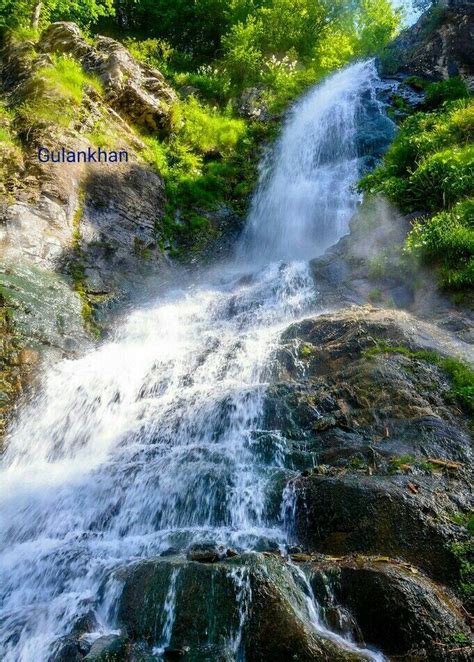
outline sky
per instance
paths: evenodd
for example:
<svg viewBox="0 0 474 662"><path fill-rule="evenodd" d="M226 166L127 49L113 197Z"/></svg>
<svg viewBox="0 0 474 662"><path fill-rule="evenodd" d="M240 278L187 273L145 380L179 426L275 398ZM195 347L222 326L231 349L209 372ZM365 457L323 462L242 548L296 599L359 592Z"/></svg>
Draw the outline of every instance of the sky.
<svg viewBox="0 0 474 662"><path fill-rule="evenodd" d="M407 15L406 20L409 25L413 24L417 19L420 13L413 10L412 4L410 0L392 0L394 6L398 7L403 6L407 9Z"/></svg>

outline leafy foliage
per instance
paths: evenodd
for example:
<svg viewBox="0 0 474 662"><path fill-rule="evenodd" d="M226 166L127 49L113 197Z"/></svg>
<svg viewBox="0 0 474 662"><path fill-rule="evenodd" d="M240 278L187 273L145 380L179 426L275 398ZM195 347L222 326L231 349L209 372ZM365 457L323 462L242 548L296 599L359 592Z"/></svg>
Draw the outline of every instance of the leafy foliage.
<svg viewBox="0 0 474 662"><path fill-rule="evenodd" d="M179 257L185 249L187 254L201 247L203 236L214 232L208 213L223 204L231 204L236 211L243 211L239 208L245 201L255 177L255 159L251 157L257 141L255 134L259 129L201 103L192 97L180 105L180 119L172 136L164 143L150 136L144 138L147 146L144 156L165 178L169 205L163 226L157 229L163 246L167 246L175 256Z"/></svg>
<svg viewBox="0 0 474 662"><path fill-rule="evenodd" d="M435 108L447 101L453 101L459 99L469 98L469 92L465 83L459 76L457 76L444 81L429 84L426 89L426 105L430 108Z"/></svg>
<svg viewBox="0 0 474 662"><path fill-rule="evenodd" d="M123 41L135 57L161 70L176 89L183 91L183 102L173 107L176 115L171 136L163 142L153 135L142 136L145 146L143 154L165 177L170 205L162 232L163 245L195 247L202 235L213 231L208 214L226 206L243 213L255 177L258 143L272 135L275 126L270 122L253 123L238 118L241 94L247 88L256 86L269 116L284 109L293 98L324 75L345 64L353 57L375 54L397 30L400 15L393 10L390 0L200 0L120 0L44 0L41 4L40 29L53 20L74 20L82 27L113 35ZM67 128L80 112L85 89L94 83L72 58L54 58L54 66L43 67L34 75L38 93L30 96L18 109L23 125L28 127L38 123ZM29 30L37 0L0 0L0 27L14 28L18 39L38 38ZM95 144L104 146L114 139L104 126L96 126L88 136Z"/></svg>
<svg viewBox="0 0 474 662"><path fill-rule="evenodd" d="M53 66L44 66L35 72L34 83L36 87L36 94L19 106L18 111L27 127L36 123L54 124L65 127L69 126L83 100L86 88L91 87L100 93L101 87L97 80L91 76L85 74L78 62L71 57L63 55L53 55Z"/></svg>
<svg viewBox="0 0 474 662"><path fill-rule="evenodd" d="M474 281L474 197L458 203L450 210L442 212L425 221L421 220L416 222L408 239L408 246L428 258L434 258L442 264L441 271L442 282L447 286L458 289L472 285Z"/></svg>
<svg viewBox="0 0 474 662"><path fill-rule="evenodd" d="M39 5L41 10L39 15L40 26L44 26L53 21L62 20L72 20L84 27L96 23L102 16L114 15L114 0L44 0L40 3L35 0L0 0L0 28L24 28L31 25L35 8Z"/></svg>
<svg viewBox="0 0 474 662"><path fill-rule="evenodd" d="M218 73L210 86L215 97L226 100L244 87L261 83L270 87L276 97L287 99L324 74L345 63L352 57L374 55L391 39L399 27L401 14L393 9L390 0L256 0L196 0L192 3L182 0L155 2L151 0L122 1L117 18L137 44L147 43L136 47L148 60L157 63L166 59L165 66L176 71L199 74L196 81L186 83L205 88L205 68L212 62L212 70ZM159 52L163 44L169 45L172 52L165 58L160 57ZM217 89L217 76L222 79L225 91ZM117 33L117 25L108 20L109 28Z"/></svg>
<svg viewBox="0 0 474 662"><path fill-rule="evenodd" d="M474 103L465 97L466 89L457 78L449 81L428 86L427 103L429 107L436 102L440 106L430 112L419 112L405 120L398 135L386 156L381 166L362 180L361 189L374 193L383 193L405 213L417 212L418 216L407 241L407 248L425 259L439 265L442 285L454 289L464 289L474 286L474 147L472 143L474 135ZM453 101L454 96L462 97Z"/></svg>

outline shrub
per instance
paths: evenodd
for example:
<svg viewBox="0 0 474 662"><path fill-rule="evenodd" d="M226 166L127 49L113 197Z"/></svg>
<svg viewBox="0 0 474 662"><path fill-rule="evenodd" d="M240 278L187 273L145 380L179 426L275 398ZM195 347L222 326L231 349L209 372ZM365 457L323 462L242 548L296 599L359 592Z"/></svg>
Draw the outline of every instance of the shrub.
<svg viewBox="0 0 474 662"><path fill-rule="evenodd" d="M182 104L182 112L184 124L181 134L182 140L198 152L205 153L213 150L217 151L222 155L230 155L246 131L245 121L238 119L234 119L223 114L214 109L202 106L195 98L192 97Z"/></svg>
<svg viewBox="0 0 474 662"><path fill-rule="evenodd" d="M474 194L474 146L460 148L454 147L433 154L427 157L407 180L407 184L405 205L409 209L414 210L422 208L433 211L443 208L449 207L462 197Z"/></svg>
<svg viewBox="0 0 474 662"><path fill-rule="evenodd" d="M133 38L129 37L124 40L124 43L135 58L151 66L161 69L166 68L175 53L175 49L165 39L147 39L140 41Z"/></svg>
<svg viewBox="0 0 474 662"><path fill-rule="evenodd" d="M441 281L443 285L455 289L474 286L474 199L468 199L455 205L451 210L442 212L425 221L417 220L407 241L408 247L426 260L435 259L441 266Z"/></svg>
<svg viewBox="0 0 474 662"><path fill-rule="evenodd" d="M432 260L439 268L442 285L457 290L473 287L474 281L473 227L474 219L474 147L472 143L474 132L474 105L470 99L461 98L455 101L445 101L443 107L433 112L420 112L406 119L402 125L399 133L380 166L361 181L360 188L367 192L384 194L404 212L420 212L407 241L408 250L418 254L426 261Z"/></svg>
<svg viewBox="0 0 474 662"><path fill-rule="evenodd" d="M425 103L428 108L435 108L447 101L451 101L465 98L469 98L469 91L463 80L458 76L445 81L429 84L426 88L426 99Z"/></svg>
<svg viewBox="0 0 474 662"><path fill-rule="evenodd" d="M36 95L31 95L29 100L20 105L19 113L27 126L38 122L65 127L69 126L82 102L87 88L93 88L97 92L101 91L100 83L93 77L85 74L78 62L70 57L56 54L53 58L53 66L46 66L37 70L33 81L36 87Z"/></svg>
<svg viewBox="0 0 474 662"><path fill-rule="evenodd" d="M209 102L216 103L221 106L225 106L230 100L232 87L230 77L226 67L221 64L215 65L201 65L196 72L174 72L170 74L174 85L177 88L188 86L196 88L200 97Z"/></svg>

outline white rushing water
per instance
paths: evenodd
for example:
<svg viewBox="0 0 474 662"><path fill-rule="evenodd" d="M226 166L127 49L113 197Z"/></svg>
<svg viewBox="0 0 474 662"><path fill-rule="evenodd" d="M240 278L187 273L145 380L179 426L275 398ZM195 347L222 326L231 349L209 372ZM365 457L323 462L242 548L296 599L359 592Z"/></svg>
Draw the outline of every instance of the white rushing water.
<svg viewBox="0 0 474 662"><path fill-rule="evenodd" d="M94 608L104 633L114 628L114 608L121 589L110 580L112 570L137 559L153 557L171 548L183 550L194 541L208 541L248 551L286 545L286 526L268 516L267 499L273 477L286 465L284 439L275 435L272 448L261 450L258 435L270 356L284 327L309 312L317 305L316 290L307 261L344 235L358 198L350 189L361 171L355 139L361 104L367 96L374 98L377 77L373 62L355 64L316 87L292 108L274 152L265 160L248 224L234 262L201 278L199 283L175 290L129 316L111 341L77 360L64 360L49 371L35 399L26 406L9 437L1 474L0 600L0 658L5 662L41 662L49 659L54 642L69 632L79 616ZM169 643L174 616L174 582L165 603L166 629L157 645L160 649ZM243 578L235 576L242 586L242 595L249 595ZM239 647L241 632L234 634Z"/></svg>

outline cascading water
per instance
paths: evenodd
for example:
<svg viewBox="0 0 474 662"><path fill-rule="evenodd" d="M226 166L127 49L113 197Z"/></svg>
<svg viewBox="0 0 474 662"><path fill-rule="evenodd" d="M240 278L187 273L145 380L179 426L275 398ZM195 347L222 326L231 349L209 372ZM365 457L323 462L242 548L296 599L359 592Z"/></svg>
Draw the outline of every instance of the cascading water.
<svg viewBox="0 0 474 662"><path fill-rule="evenodd" d="M271 262L277 260L309 260L322 253L348 231L348 223L356 207L359 196L351 189L360 176L361 162L358 134L365 95L373 95L376 73L372 64L357 64L311 90L290 111L281 136L269 158L263 160L261 168L261 182L253 201L239 256L248 259L251 264Z"/></svg>
<svg viewBox="0 0 474 662"><path fill-rule="evenodd" d="M364 98L374 103L377 77L373 62L355 64L315 88L293 107L276 148L265 162L246 231L232 263L202 279L199 285L170 292L161 300L130 315L111 341L77 360L66 360L50 370L36 398L27 406L10 434L2 468L0 585L2 613L0 620L0 658L6 662L39 662L49 659L59 638L69 633L80 616L94 609L102 632L114 630L115 606L121 590L112 572L138 559L152 558L171 549L184 552L192 542L203 541L249 551L286 546L287 532L283 522L269 514L268 497L274 478L286 467L285 437L274 435L271 448L261 446L259 433L269 360L283 328L316 307L316 290L307 261L345 234L358 197L350 190L359 175L362 163L356 142ZM156 654L169 643L174 618L176 577L174 573L163 609L166 617L161 639L156 641ZM235 575L243 601L250 600L244 573ZM240 645L242 621L239 632L232 634L237 649ZM244 620L248 604L239 610ZM328 633L315 619L314 627Z"/></svg>

